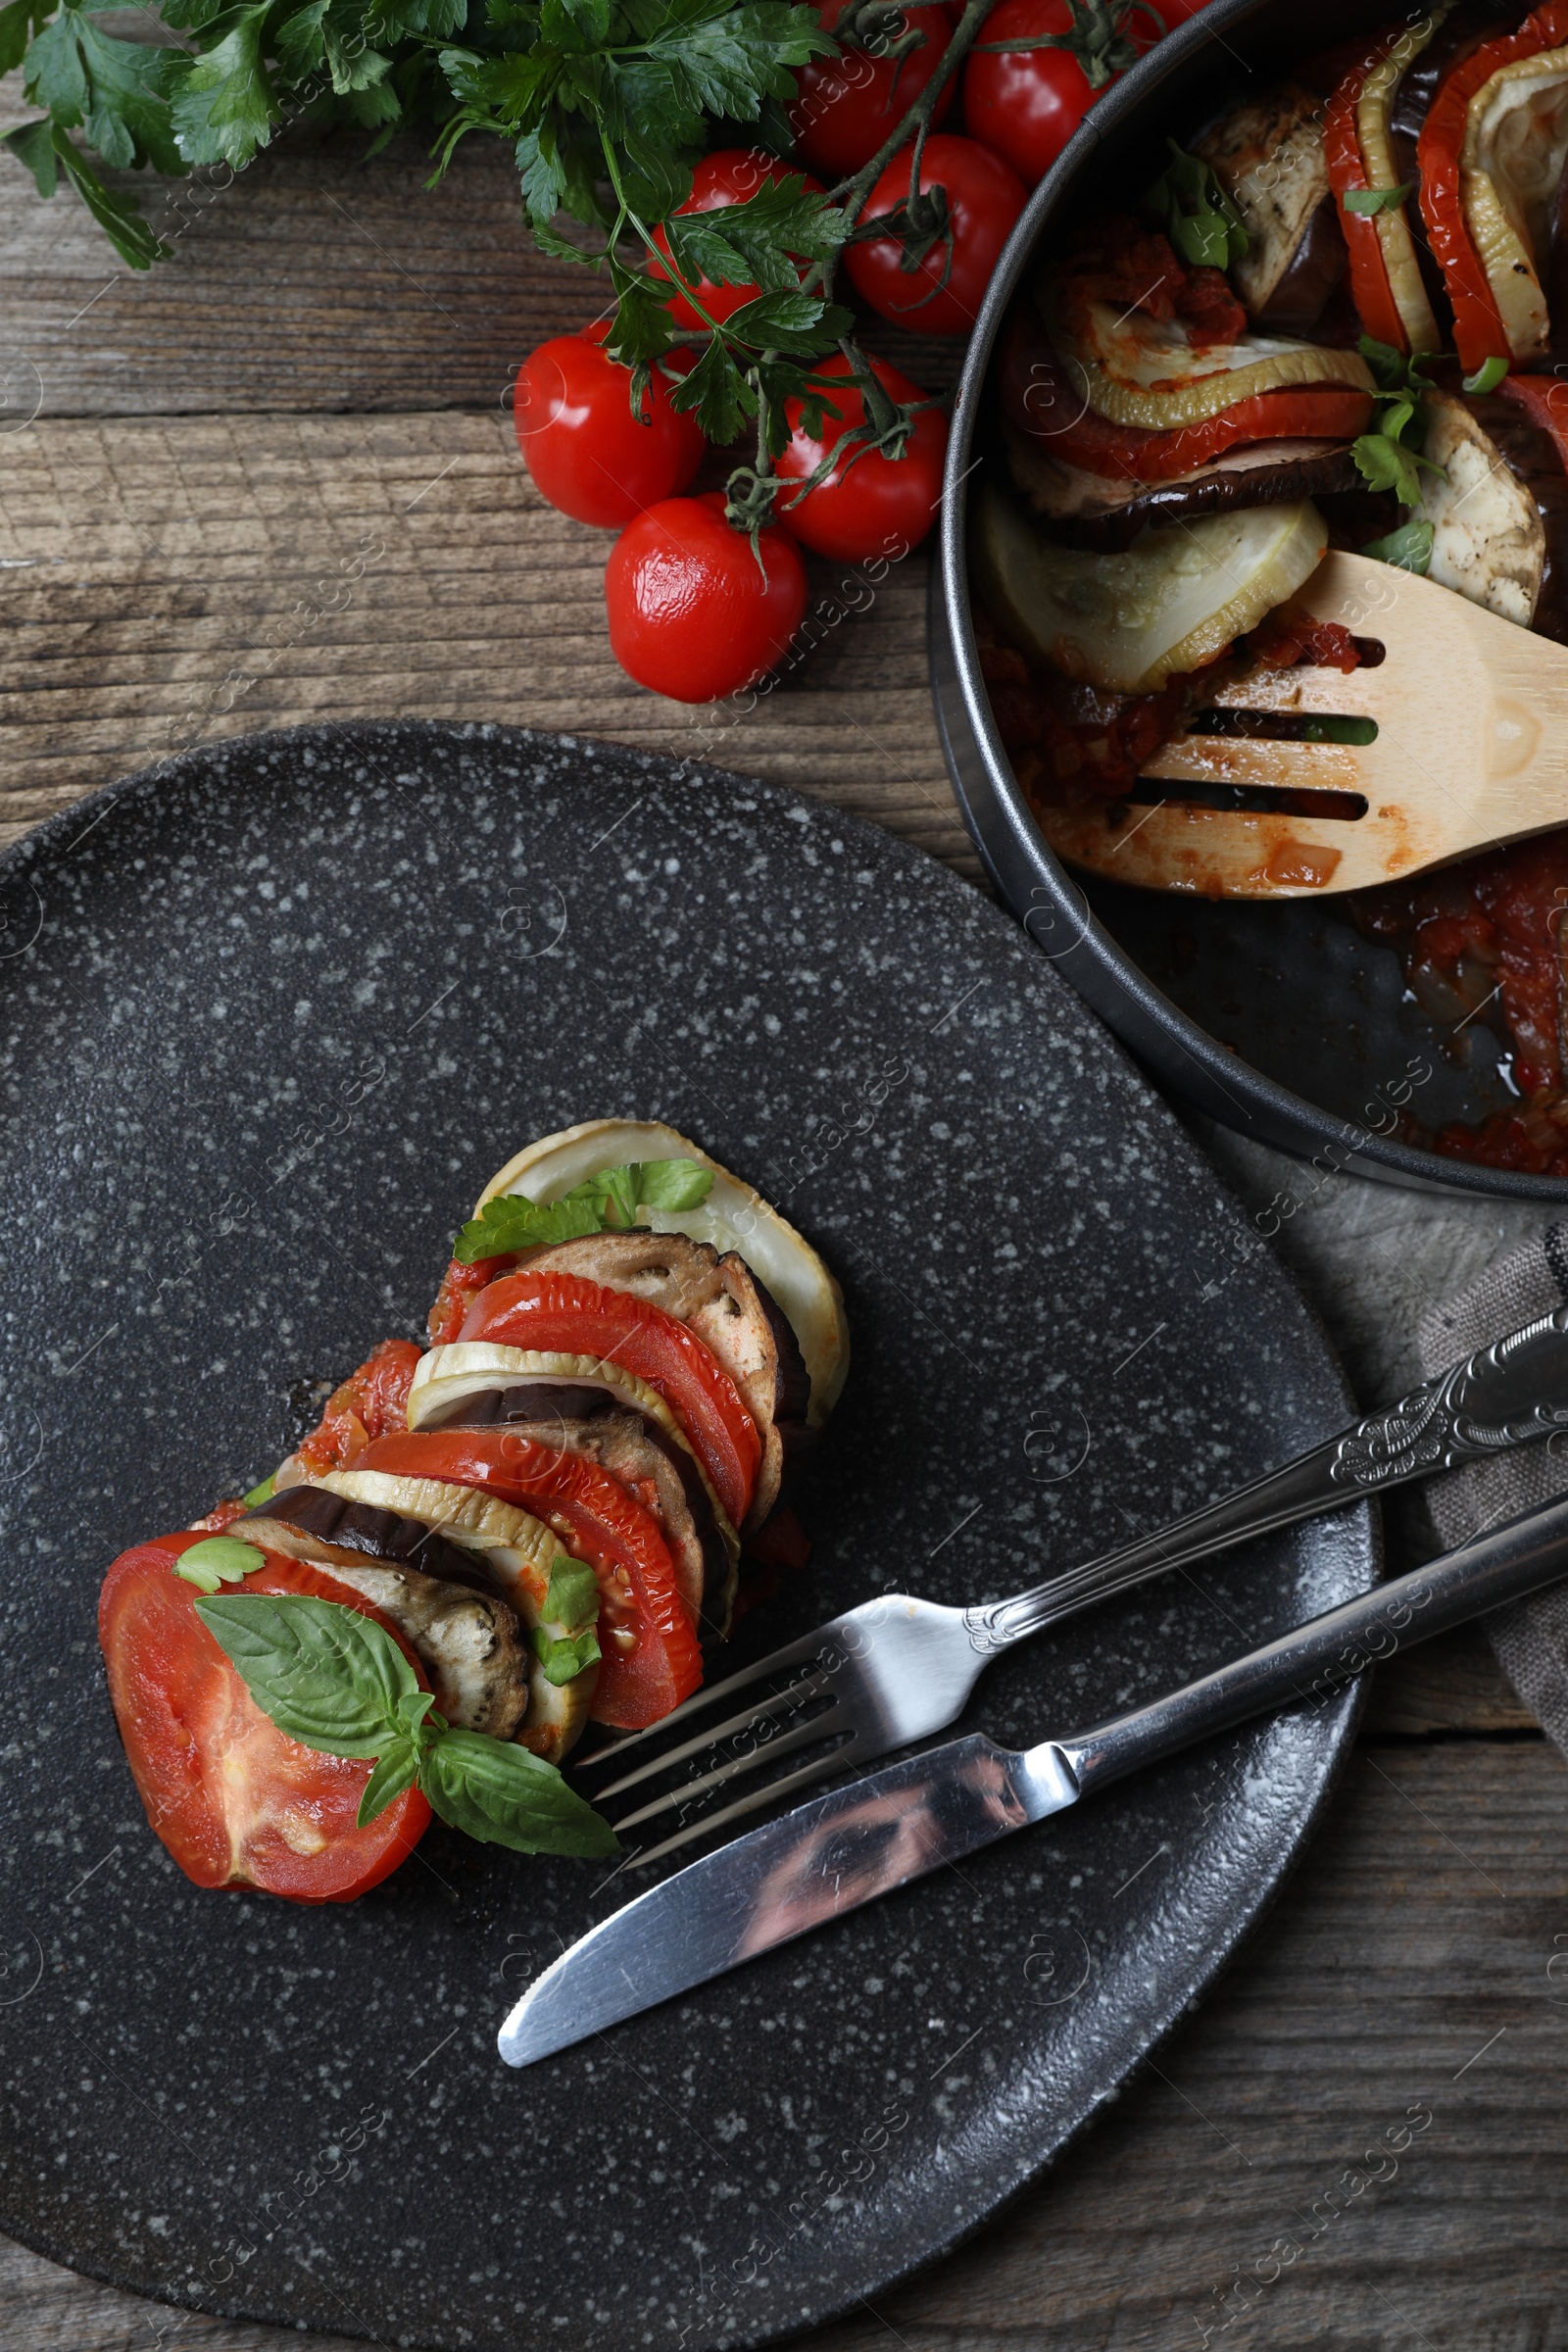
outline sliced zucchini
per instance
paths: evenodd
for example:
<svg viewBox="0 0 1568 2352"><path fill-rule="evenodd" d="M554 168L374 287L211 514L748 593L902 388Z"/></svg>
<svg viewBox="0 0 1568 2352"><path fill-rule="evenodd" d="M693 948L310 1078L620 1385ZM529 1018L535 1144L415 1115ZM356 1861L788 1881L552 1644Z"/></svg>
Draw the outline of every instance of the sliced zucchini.
<svg viewBox="0 0 1568 2352"><path fill-rule="evenodd" d="M1173 530L1147 530L1124 552L1099 556L1068 550L1043 538L1004 495L989 484L978 504L973 561L982 596L1006 632L1059 674L1105 690L1133 694L1152 693L1168 678L1199 668L1295 594L1317 567L1329 538L1322 518L1309 501L1220 514Z"/></svg>

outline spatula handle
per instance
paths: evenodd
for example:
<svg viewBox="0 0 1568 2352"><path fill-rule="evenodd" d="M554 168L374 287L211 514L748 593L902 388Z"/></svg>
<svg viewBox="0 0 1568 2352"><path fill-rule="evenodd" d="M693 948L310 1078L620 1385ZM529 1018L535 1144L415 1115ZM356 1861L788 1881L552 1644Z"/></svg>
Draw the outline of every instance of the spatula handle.
<svg viewBox="0 0 1568 2352"><path fill-rule="evenodd" d="M1326 1705L1372 1663L1568 1576L1568 1498L1562 1498L1475 1539L1425 1566L1385 1584L1167 1695L1073 1739L1056 1742L1084 1794L1235 1725L1279 1707Z"/></svg>

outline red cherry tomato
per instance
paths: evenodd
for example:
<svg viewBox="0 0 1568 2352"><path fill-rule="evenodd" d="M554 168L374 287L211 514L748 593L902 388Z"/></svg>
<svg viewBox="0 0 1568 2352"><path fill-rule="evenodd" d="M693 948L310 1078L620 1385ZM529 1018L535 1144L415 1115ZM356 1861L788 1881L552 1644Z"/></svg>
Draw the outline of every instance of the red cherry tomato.
<svg viewBox="0 0 1568 2352"><path fill-rule="evenodd" d="M641 420L631 412L629 370L601 350L609 326L601 322L579 334L551 339L534 351L517 373L514 410L519 445L536 486L551 505L582 523L617 530L650 506L685 488L702 461L706 438L692 417L673 411L667 386L657 370L644 398Z"/></svg>
<svg viewBox="0 0 1568 2352"><path fill-rule="evenodd" d="M605 585L612 649L622 667L641 685L684 703L704 703L753 686L783 657L805 615L808 588L803 561L791 537L775 527L760 533L765 579L747 537L725 521L723 495L709 492L695 498L666 500L638 516L620 535L607 566Z"/></svg>
<svg viewBox="0 0 1568 2352"><path fill-rule="evenodd" d="M796 74L798 97L788 112L798 151L815 170L834 180L856 173L886 143L932 78L952 39L953 25L944 7L918 5L905 10L905 24L925 35L922 43L897 61L862 48L846 48L836 57L811 60ZM832 33L852 0L825 0L818 13L822 30ZM951 107L955 86L951 80L937 99L933 121L939 124Z"/></svg>
<svg viewBox="0 0 1568 2352"><path fill-rule="evenodd" d="M1038 49L993 54L990 44L1071 33L1078 19L1068 0L1005 0L986 22L981 38L988 47L971 52L964 72L964 122L969 133L1004 158L1031 188L1057 159L1107 83L1094 87L1078 56L1068 49ZM1136 10L1120 25L1121 36L1142 53L1159 37L1153 22Z"/></svg>
<svg viewBox="0 0 1568 2352"><path fill-rule="evenodd" d="M855 564L882 554L897 560L919 544L937 517L949 425L940 409L921 412L903 455L896 460L863 446L845 466L836 466L797 504L782 498L775 510L787 529L815 553ZM777 472L786 479L806 480L845 434L864 422L864 402L859 392L829 395L841 417L825 416L820 438L808 435L802 424L803 403L791 401L786 409L793 438L777 462ZM926 396L895 368L873 359L872 371L893 401L916 404ZM847 377L851 364L838 353L815 368L819 375Z"/></svg>
<svg viewBox="0 0 1568 2352"><path fill-rule="evenodd" d="M641 1729L662 1719L701 1685L703 1669L697 1635L679 1593L675 1568L658 1524L640 1502L607 1472L582 1456L554 1450L513 1430L482 1427L387 1436L368 1447L359 1467L483 1490L535 1515L599 1573L603 1590L600 1637L604 1654L590 1711L593 1720L622 1729ZM616 1637L622 1633L633 1638L625 1647Z"/></svg>
<svg viewBox="0 0 1568 2352"><path fill-rule="evenodd" d="M970 332L1007 236L1028 201L1024 185L1009 166L973 139L940 132L926 142L919 175L922 193L940 184L947 191L951 235L933 248L912 272L901 269L903 248L895 237L852 244L846 250L846 268L858 293L881 317L931 334L960 334ZM865 206L864 219L894 212L911 193L912 148L902 151L879 178Z"/></svg>
<svg viewBox="0 0 1568 2352"><path fill-rule="evenodd" d="M196 1591L172 1572L180 1554L205 1538L190 1530L136 1546L118 1557L106 1576L99 1602L99 1629L112 1698L130 1768L152 1826L184 1874L202 1887L251 1886L298 1902L349 1901L380 1882L406 1858L429 1823L431 1809L416 1789L404 1792L365 1829L356 1826L357 1810L372 1764L317 1752L289 1739L255 1705L239 1676L195 1612ZM265 1565L244 1580L245 1592L308 1594L358 1609L393 1636L426 1690L428 1681L402 1635L362 1596L302 1561L259 1551Z"/></svg>
<svg viewBox="0 0 1568 2352"><path fill-rule="evenodd" d="M677 209L681 215L710 212L748 201L764 182L776 185L791 174L804 178L808 191L822 193L821 182L763 152L729 148L709 154L695 168L691 197ZM689 329L705 327L709 319L723 322L761 291L756 284L715 284L704 275L688 288L700 310L681 293L669 305L671 316L678 326ZM656 277L677 279L671 261L667 233L662 224L652 231L652 241L662 259L650 258L650 273Z"/></svg>

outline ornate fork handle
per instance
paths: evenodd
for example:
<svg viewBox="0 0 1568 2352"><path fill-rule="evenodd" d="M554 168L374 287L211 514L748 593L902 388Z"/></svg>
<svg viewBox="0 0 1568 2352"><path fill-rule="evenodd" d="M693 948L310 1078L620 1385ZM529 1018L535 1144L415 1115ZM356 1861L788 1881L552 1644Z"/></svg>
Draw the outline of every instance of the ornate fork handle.
<svg viewBox="0 0 1568 2352"><path fill-rule="evenodd" d="M1480 1458L1491 1457L1568 1430L1568 1305L1514 1332L1250 1485L1149 1536L1010 1598L970 1608L964 1618L971 1644L983 1654L1000 1651L1045 1627L1153 1576L1289 1524Z"/></svg>

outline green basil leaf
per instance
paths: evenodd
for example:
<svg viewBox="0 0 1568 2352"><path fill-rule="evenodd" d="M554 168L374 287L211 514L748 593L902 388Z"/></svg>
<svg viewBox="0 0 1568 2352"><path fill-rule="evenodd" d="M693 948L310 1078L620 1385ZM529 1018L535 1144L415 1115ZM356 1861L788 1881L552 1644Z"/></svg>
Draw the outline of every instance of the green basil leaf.
<svg viewBox="0 0 1568 2352"><path fill-rule="evenodd" d="M197 1600L196 1611L241 1676L255 1702L285 1735L316 1750L350 1757L377 1756L391 1740L408 1736L402 1704L419 1691L416 1679L400 1646L385 1630L357 1608L309 1596L245 1594Z"/></svg>
<svg viewBox="0 0 1568 2352"><path fill-rule="evenodd" d="M685 1211L700 1205L711 1191L713 1180L712 1172L692 1159L674 1158L641 1164L640 1204L675 1212Z"/></svg>
<svg viewBox="0 0 1568 2352"><path fill-rule="evenodd" d="M468 1730L454 1729L422 1760L418 1783L432 1807L448 1824L482 1841L499 1843L522 1853L545 1852L564 1855L610 1856L620 1850L611 1826L566 1785L559 1772L527 1749Z"/></svg>
<svg viewBox="0 0 1568 2352"><path fill-rule="evenodd" d="M545 1679L554 1686L561 1687L572 1681L590 1666L599 1662L602 1653L593 1628L573 1637L554 1638L542 1627L532 1629L529 1638L531 1646L540 1660Z"/></svg>
<svg viewBox="0 0 1568 2352"><path fill-rule="evenodd" d="M1435 533L1434 524L1428 520L1411 520L1384 537L1367 544L1359 551L1368 558L1424 576L1429 570Z"/></svg>
<svg viewBox="0 0 1568 2352"><path fill-rule="evenodd" d="M598 1579L591 1565L570 1555L559 1552L553 1561L543 1613L548 1621L573 1628L592 1623L597 1618L600 1602Z"/></svg>
<svg viewBox="0 0 1568 2352"><path fill-rule="evenodd" d="M357 1816L357 1827L365 1828L416 1782L419 1758L412 1740L397 1740L388 1744L378 1758L363 1792Z"/></svg>
<svg viewBox="0 0 1568 2352"><path fill-rule="evenodd" d="M174 1573L206 1593L216 1592L221 1584L236 1584L265 1565L261 1548L237 1539L217 1535L188 1548L176 1563Z"/></svg>

